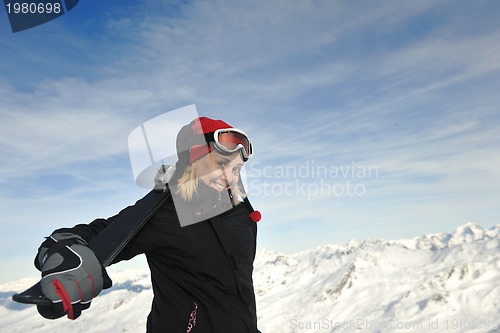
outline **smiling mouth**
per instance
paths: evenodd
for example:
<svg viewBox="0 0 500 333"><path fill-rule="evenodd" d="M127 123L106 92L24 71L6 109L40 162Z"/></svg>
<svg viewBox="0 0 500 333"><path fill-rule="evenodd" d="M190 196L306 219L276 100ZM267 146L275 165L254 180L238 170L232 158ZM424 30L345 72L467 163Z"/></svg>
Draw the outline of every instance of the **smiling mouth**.
<svg viewBox="0 0 500 333"><path fill-rule="evenodd" d="M221 190L226 190L224 189L230 188L230 186L226 186L224 183L224 185L214 181L213 183L217 188Z"/></svg>

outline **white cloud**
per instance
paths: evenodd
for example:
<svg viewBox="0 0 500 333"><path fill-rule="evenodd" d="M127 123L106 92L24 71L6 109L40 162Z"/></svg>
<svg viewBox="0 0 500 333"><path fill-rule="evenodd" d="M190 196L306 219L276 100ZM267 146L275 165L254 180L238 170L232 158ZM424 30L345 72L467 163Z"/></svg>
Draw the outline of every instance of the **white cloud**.
<svg viewBox="0 0 500 333"><path fill-rule="evenodd" d="M370 195L352 200L345 197L315 197L305 201L304 195L255 197L270 225L288 224L293 231L312 237L303 220L323 221L332 217L334 227L348 228L345 221L365 229L364 233L401 228L395 220L424 218L435 221L440 213L470 204L471 211L494 211L499 173L497 169L500 138L497 132L499 98L497 93L499 62L498 31L494 29L497 9L482 7L483 20L467 20L468 10L446 1L430 1L387 3L330 1L202 2L195 1L180 8L175 14L169 13L163 2L150 2L142 12L123 11L109 21L103 38L112 41L116 49L101 48L102 57L86 48L84 69L69 66L64 57L54 59L70 69L64 77L49 73L23 91L4 77L0 83L0 148L2 153L0 176L5 188L13 188L26 174L38 175L49 170L78 180L79 189L67 190L73 199L93 189L124 191L128 165L117 167L127 156L126 139L131 130L149 118L184 105L196 103L200 114L221 118L244 129L255 139L256 161L262 166L303 165L307 160L328 166L355 163L378 166L381 175L366 184ZM44 194L52 204L65 196L49 188ZM100 166L110 161L119 176ZM268 179L271 185L283 186L284 179ZM446 216L449 223L464 223L451 220L460 216L452 213ZM92 173L82 175L81 171L95 163ZM439 22L432 21L436 13L444 13ZM329 226L324 235L334 234L336 228ZM84 45L92 45L92 41L79 36ZM485 191L493 195L476 200ZM272 237L286 243L285 238L277 234ZM4 198L14 195L5 189ZM16 199L10 199L9 205L16 206ZM78 50L76 42L67 47ZM456 14L446 14L451 6ZM91 183L95 175L99 184ZM90 202L85 209L92 210Z"/></svg>

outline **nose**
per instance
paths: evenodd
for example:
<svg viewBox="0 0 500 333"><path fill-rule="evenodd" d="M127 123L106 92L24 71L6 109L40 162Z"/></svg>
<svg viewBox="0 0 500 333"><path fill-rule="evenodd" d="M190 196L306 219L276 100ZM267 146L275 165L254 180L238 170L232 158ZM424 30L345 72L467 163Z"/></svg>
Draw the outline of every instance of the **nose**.
<svg viewBox="0 0 500 333"><path fill-rule="evenodd" d="M221 166L222 175L222 179L228 184L233 184L234 178L234 176L231 171L226 165L222 165L224 166Z"/></svg>

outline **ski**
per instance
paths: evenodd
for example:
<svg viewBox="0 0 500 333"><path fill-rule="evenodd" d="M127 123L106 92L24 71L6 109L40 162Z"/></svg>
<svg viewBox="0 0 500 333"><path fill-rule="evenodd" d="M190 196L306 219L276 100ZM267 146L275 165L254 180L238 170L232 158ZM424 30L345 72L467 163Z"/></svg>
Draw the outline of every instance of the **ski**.
<svg viewBox="0 0 500 333"><path fill-rule="evenodd" d="M166 185L168 180L165 174L171 172L162 165L155 179L155 188L148 193L144 198L135 205L130 207L120 216L91 240L87 245L95 254L100 263L105 267L109 266L116 257L121 251L158 210L169 198L171 194L169 189ZM28 289L23 292L15 294L11 297L14 301L25 304L46 305L51 305L53 302L42 295L40 281Z"/></svg>

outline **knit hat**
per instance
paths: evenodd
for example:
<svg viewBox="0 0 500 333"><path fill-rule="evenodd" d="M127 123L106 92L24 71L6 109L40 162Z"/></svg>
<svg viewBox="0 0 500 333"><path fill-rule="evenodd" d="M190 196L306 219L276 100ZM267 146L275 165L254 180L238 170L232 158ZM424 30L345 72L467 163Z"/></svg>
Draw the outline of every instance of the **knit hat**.
<svg viewBox="0 0 500 333"><path fill-rule="evenodd" d="M200 117L195 119L189 124L182 127L177 136L176 143L177 153L180 163L185 166L189 165L209 153L211 150L206 134L212 133L219 129L223 129L234 128L222 120L216 120L206 117Z"/></svg>

